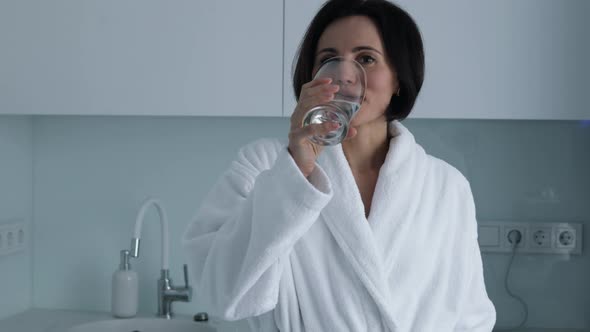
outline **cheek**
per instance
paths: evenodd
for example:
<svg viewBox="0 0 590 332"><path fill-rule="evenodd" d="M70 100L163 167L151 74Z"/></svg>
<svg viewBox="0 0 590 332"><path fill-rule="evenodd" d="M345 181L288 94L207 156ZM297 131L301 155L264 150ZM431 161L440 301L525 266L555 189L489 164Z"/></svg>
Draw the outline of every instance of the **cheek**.
<svg viewBox="0 0 590 332"><path fill-rule="evenodd" d="M398 86L394 86L394 78L389 72L385 71L376 71L367 76L367 95L376 102L381 103L389 103L391 97L395 92Z"/></svg>

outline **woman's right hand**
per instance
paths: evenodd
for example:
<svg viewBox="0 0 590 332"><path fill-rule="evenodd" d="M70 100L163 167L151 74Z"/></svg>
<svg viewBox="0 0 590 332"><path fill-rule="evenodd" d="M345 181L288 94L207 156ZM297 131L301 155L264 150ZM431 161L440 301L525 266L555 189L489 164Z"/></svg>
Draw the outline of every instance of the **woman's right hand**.
<svg viewBox="0 0 590 332"><path fill-rule="evenodd" d="M331 101L338 90L340 86L330 84L332 80L329 78L322 78L313 80L303 85L300 94L298 103L291 117L291 123L289 135L289 142L288 149L295 162L305 177L308 177L314 169L316 160L323 148L323 147L310 141L308 137L315 135L324 135L338 128L339 124L335 123L311 124L307 126L303 126L302 122L305 115L311 108Z"/></svg>

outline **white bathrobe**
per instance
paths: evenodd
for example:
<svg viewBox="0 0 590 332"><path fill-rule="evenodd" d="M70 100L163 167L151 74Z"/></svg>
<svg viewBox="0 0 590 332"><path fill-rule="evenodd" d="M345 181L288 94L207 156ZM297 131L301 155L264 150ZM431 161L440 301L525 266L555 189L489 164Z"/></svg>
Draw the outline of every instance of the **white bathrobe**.
<svg viewBox="0 0 590 332"><path fill-rule="evenodd" d="M254 331L345 331L398 332L491 331L495 321L495 310L486 292L478 243L475 209L469 184L459 171L446 163L425 153L408 130L395 120L388 126L392 136L386 160L380 171L368 219L356 183L340 145L326 148L318 159L316 168L308 178L304 177L287 151L286 142L268 139L260 140L245 146L205 200L182 238L194 284L194 300L212 315L227 320L247 319Z"/></svg>

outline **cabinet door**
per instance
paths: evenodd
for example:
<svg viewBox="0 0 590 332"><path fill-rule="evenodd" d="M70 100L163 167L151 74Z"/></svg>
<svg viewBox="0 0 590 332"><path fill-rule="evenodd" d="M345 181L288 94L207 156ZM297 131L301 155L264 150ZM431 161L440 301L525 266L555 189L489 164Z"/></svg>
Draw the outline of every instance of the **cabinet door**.
<svg viewBox="0 0 590 332"><path fill-rule="evenodd" d="M426 75L423 87L411 117L420 118L509 119L590 119L590 100L587 96L590 86L590 25L587 18L590 14L590 2L583 0L556 1L552 0L488 0L484 1L462 0L433 1L427 0L400 0L396 2L414 17L423 35L426 57ZM314 0L285 0L285 116L289 116L295 105L291 85L291 63L293 55L306 27L323 1Z"/></svg>
<svg viewBox="0 0 590 332"><path fill-rule="evenodd" d="M8 0L0 2L0 48L0 113L33 114L203 115L220 116L280 116L282 112L282 91L280 84L282 77L282 25L283 5L281 1L271 0L243 1L239 0L209 1L176 0L172 1L140 0L114 0L86 1L64 0L47 1L35 0Z"/></svg>
<svg viewBox="0 0 590 332"><path fill-rule="evenodd" d="M590 11L590 2L583 0L560 1L548 0L500 0L486 1L452 0L442 2L422 0L404 0L400 2L415 19L423 34L426 57L426 79L413 116L427 118L520 119L590 119L590 103L586 95L590 87L590 24L586 23Z"/></svg>

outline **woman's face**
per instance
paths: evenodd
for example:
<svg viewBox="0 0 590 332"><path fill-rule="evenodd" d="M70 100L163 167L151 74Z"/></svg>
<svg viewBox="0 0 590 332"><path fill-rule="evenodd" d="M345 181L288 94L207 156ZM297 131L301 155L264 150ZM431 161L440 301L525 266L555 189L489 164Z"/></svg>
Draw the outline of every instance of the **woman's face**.
<svg viewBox="0 0 590 332"><path fill-rule="evenodd" d="M359 111L351 123L354 128L369 123L386 121L385 111L388 106L392 96L398 89L397 75L386 56L381 38L377 28L367 16L352 16L337 20L326 28L319 39L314 64L314 74L324 60L336 56L342 56L349 59L353 59L360 63L366 71L367 83L364 100Z"/></svg>

